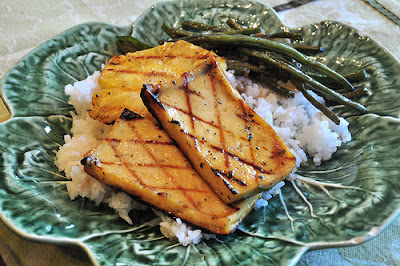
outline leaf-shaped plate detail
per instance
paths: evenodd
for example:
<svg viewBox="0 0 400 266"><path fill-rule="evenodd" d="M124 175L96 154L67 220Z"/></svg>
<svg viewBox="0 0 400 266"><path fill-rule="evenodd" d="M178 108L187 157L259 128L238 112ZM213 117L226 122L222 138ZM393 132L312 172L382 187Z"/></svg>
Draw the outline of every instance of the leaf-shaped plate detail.
<svg viewBox="0 0 400 266"><path fill-rule="evenodd" d="M392 100L400 90L400 63L370 38L358 35L356 30L337 22L326 22L290 30L302 32L306 43L326 47L319 59L340 72L346 72L365 67L370 75L363 84L372 91L372 95L361 100L372 113L361 117L350 117L353 140L339 149L332 159L318 167L302 167L298 172L298 178L287 182L280 197L273 198L267 208L252 212L234 234L205 241L195 246L183 247L165 239L151 221L154 217L151 212L131 211L133 225L129 226L105 205L97 206L84 198L70 201L65 186L66 180L53 164L56 150L63 144L63 135L70 133L71 121L69 113L72 109L64 92L65 85L84 78L100 68L116 51L115 36L131 34L153 45L165 37L160 29L162 21L175 27L181 20L194 19L217 25L228 17L238 19L248 25L261 25L270 32L287 30L270 8L262 4L245 0L225 0L164 2L153 6L140 17L132 27L122 27L101 23L89 23L76 26L43 44L25 57L2 79L1 86L6 100L11 108L13 117L0 125L0 212L2 220L18 233L29 239L57 243L69 243L83 247L96 264L235 264L294 264L307 249L356 244L375 236L398 214L400 205L400 166L396 162L400 152L395 148L400 142L400 120L395 117L400 109L400 103Z"/></svg>

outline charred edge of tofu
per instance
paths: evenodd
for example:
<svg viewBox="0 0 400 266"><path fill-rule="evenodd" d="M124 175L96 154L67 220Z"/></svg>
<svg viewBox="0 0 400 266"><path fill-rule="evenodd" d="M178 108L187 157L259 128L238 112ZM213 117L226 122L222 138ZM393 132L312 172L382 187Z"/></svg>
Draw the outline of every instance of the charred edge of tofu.
<svg viewBox="0 0 400 266"><path fill-rule="evenodd" d="M233 195L235 195L239 193L239 191L233 188L233 187L224 177L224 175L229 176L225 174L224 174L220 171L216 169L212 168L211 169L215 175L221 179L225 185Z"/></svg>
<svg viewBox="0 0 400 266"><path fill-rule="evenodd" d="M125 108L122 113L121 112L120 118L124 120L128 120L143 119L144 117L132 111L127 108Z"/></svg>
<svg viewBox="0 0 400 266"><path fill-rule="evenodd" d="M91 156L86 156L88 157L84 157L80 162L83 166L89 167L93 166L94 165L92 164L97 165L98 161L95 157Z"/></svg>
<svg viewBox="0 0 400 266"><path fill-rule="evenodd" d="M161 124L161 123L158 118L154 111L150 108L149 107L152 103L160 105L163 109L166 109L162 103L160 102L158 98L160 88L161 87L150 84L144 84L140 94L140 96L144 104L152 116Z"/></svg>

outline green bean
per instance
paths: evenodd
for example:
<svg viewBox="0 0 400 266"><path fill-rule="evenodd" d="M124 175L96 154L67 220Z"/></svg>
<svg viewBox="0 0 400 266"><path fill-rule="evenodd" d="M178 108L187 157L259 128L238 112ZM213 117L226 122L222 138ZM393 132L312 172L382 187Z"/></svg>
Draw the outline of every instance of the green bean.
<svg viewBox="0 0 400 266"><path fill-rule="evenodd" d="M369 91L368 89L364 87L365 88L359 88L354 90L350 92L342 93L342 95L346 97L351 99L354 98L360 97L364 95L366 95L370 92Z"/></svg>
<svg viewBox="0 0 400 266"><path fill-rule="evenodd" d="M272 90L285 97L294 97L294 92L284 87L277 84L276 81L277 81L275 77L273 77L272 73L263 70L256 66L244 61L238 60L226 60L227 65L228 69L235 70L235 74L244 75L248 74L252 72L257 74L255 77L265 84Z"/></svg>
<svg viewBox="0 0 400 266"><path fill-rule="evenodd" d="M345 78L350 82L359 82L367 78L367 74L365 70L360 70L356 71L341 75ZM330 84L332 83L332 80L328 77L326 75L322 75L317 73L307 73L309 76L323 83Z"/></svg>
<svg viewBox="0 0 400 266"><path fill-rule="evenodd" d="M251 71L256 73L265 74L269 75L270 74L263 70L262 70L258 67L254 65L244 61L238 60L226 60L227 65L228 69L231 69L237 71L242 71L247 69Z"/></svg>
<svg viewBox="0 0 400 266"><path fill-rule="evenodd" d="M293 98L294 96L294 92L278 84L276 79L273 79L268 77L264 75L258 75L258 79L265 84L268 88L284 97L289 98Z"/></svg>
<svg viewBox="0 0 400 266"><path fill-rule="evenodd" d="M353 90L354 88L350 82L349 82L339 74L321 63L314 60L307 56L302 54L293 48L287 45L277 42L266 39L251 36L241 35L233 35L217 34L219 35L212 34L208 34L210 35L192 36L181 38L187 41L197 44L205 43L212 44L227 44L239 46L245 46L253 48L260 48L265 49L283 54L283 55L288 56L302 64L306 65L328 76L334 80L345 88L349 90Z"/></svg>
<svg viewBox="0 0 400 266"><path fill-rule="evenodd" d="M302 44L290 44L291 47L296 49L298 51L304 53L317 53L322 52L324 51L323 47L313 46L306 45Z"/></svg>
<svg viewBox="0 0 400 266"><path fill-rule="evenodd" d="M243 27L238 23L232 19L230 18L228 18L226 22L229 27L236 30L239 29L243 29Z"/></svg>
<svg viewBox="0 0 400 266"><path fill-rule="evenodd" d="M183 30L179 30L175 29L169 27L165 24L163 24L161 28L168 34L168 36L174 39L182 37L188 37L193 35L194 34L188 31Z"/></svg>
<svg viewBox="0 0 400 266"><path fill-rule="evenodd" d="M305 84L304 84L300 82L295 82L295 84L297 88L311 104L319 110L332 121L337 125L341 124L340 123L338 116L327 107L316 100L313 96L308 93L306 87L305 89Z"/></svg>
<svg viewBox="0 0 400 266"><path fill-rule="evenodd" d="M253 28L246 28L231 30L227 30L222 32L223 34L232 35L236 35L241 34L246 35L250 35L262 32L260 27L255 27Z"/></svg>
<svg viewBox="0 0 400 266"><path fill-rule="evenodd" d="M358 82L363 80L367 78L367 72L364 70L358 70L360 71L355 71L344 75L345 78L351 82Z"/></svg>
<svg viewBox="0 0 400 266"><path fill-rule="evenodd" d="M302 35L300 34L288 32L279 32L268 35L256 35L257 37L261 37L269 39L286 38L293 40L302 41L303 39Z"/></svg>
<svg viewBox="0 0 400 266"><path fill-rule="evenodd" d="M182 28L186 30L203 31L212 31L216 32L223 31L223 30L221 27L213 25L211 25L190 20L191 21L186 21L182 22Z"/></svg>
<svg viewBox="0 0 400 266"><path fill-rule="evenodd" d="M122 53L133 52L140 50L148 49L153 47L149 45L145 43L144 43L137 39L131 36L119 36L117 37L117 41L116 43L118 48Z"/></svg>
<svg viewBox="0 0 400 266"><path fill-rule="evenodd" d="M295 79L297 79L308 84L312 85L313 90L317 91L329 97L336 102L344 105L354 109L358 111L363 114L366 112L366 108L360 104L352 101L339 93L335 92L319 82L303 73L303 72L292 66L284 62L277 60L270 56L265 53L250 49L246 48L240 48L239 51L246 55L256 58L285 72Z"/></svg>

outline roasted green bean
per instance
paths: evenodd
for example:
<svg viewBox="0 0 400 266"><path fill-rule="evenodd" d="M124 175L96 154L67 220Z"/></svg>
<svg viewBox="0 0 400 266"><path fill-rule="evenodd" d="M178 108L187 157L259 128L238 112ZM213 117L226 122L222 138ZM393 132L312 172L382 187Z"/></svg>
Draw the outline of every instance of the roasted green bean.
<svg viewBox="0 0 400 266"><path fill-rule="evenodd" d="M360 104L354 102L333 90L329 89L329 88L303 73L303 72L292 66L284 62L277 60L265 53L250 49L246 48L240 48L239 50L244 54L253 57L255 57L264 62L282 70L289 74L293 78L309 84L312 86L313 90L317 91L327 96L336 102L356 110L362 114L366 113L366 108Z"/></svg>
<svg viewBox="0 0 400 266"><path fill-rule="evenodd" d="M366 88L358 88L360 89L356 89L350 92L342 93L342 95L346 97L351 99L354 98L360 97L364 95L367 95L369 92L370 91Z"/></svg>
<svg viewBox="0 0 400 266"><path fill-rule="evenodd" d="M360 70L349 73L341 75L348 80L350 82L359 82L367 78L367 72L364 70ZM323 83L330 84L332 84L332 80L325 75L322 75L318 73L306 73L311 77Z"/></svg>
<svg viewBox="0 0 400 266"><path fill-rule="evenodd" d="M256 37L260 37L270 39L274 39L285 38L293 40L302 41L303 39L302 35L300 34L288 32L278 32L269 35L265 34L260 34L256 35Z"/></svg>
<svg viewBox="0 0 400 266"><path fill-rule="evenodd" d="M296 86L304 96L310 103L324 114L332 121L337 125L341 124L340 123L340 121L337 115L327 107L316 100L313 96L309 94L304 84L300 82L295 82Z"/></svg>
<svg viewBox="0 0 400 266"><path fill-rule="evenodd" d="M216 32L223 31L223 30L221 27L198 22L196 21L188 20L190 21L185 21L181 24L183 29L185 30L202 31L212 31Z"/></svg>
<svg viewBox="0 0 400 266"><path fill-rule="evenodd" d="M149 45L145 43L144 43L137 39L131 36L118 36L117 38L117 42L116 42L118 50L119 50L123 53L132 52L145 49L147 49L153 47Z"/></svg>
<svg viewBox="0 0 400 266"><path fill-rule="evenodd" d="M251 36L241 35L210 34L208 35L199 35L186 37L182 39L195 44L200 44L204 43L213 44L223 44L228 45L243 46L253 48L265 49L270 51L274 51L290 57L295 60L302 64L306 65L322 73L331 78L348 90L355 90L352 84L339 74L323 64L314 60L307 56L299 52L295 49L287 45L277 42L266 39Z"/></svg>
<svg viewBox="0 0 400 266"><path fill-rule="evenodd" d="M188 31L183 30L179 30L168 27L166 24L163 24L161 28L165 31L164 32L168 34L168 36L172 38L172 39L176 39L176 38L192 36L194 34Z"/></svg>
<svg viewBox="0 0 400 266"><path fill-rule="evenodd" d="M243 27L238 23L232 19L230 18L228 18L226 22L229 27L233 29L242 29Z"/></svg>
<svg viewBox="0 0 400 266"><path fill-rule="evenodd" d="M290 44L291 47L296 49L297 51L308 54L312 53L313 54L317 53L322 52L324 51L323 47L316 46L312 46L301 44Z"/></svg>

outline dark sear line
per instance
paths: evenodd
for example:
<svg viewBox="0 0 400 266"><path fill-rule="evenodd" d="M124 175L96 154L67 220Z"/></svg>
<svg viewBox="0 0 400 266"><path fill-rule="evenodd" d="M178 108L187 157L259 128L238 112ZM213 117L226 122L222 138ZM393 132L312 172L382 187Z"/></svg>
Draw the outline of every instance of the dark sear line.
<svg viewBox="0 0 400 266"><path fill-rule="evenodd" d="M184 83L182 87L180 88L183 88L186 100L186 104L188 109L188 116L190 117L191 125L194 132L195 130L195 119L192 110L191 102L190 100L189 87L190 76L187 72L183 74Z"/></svg>
<svg viewBox="0 0 400 266"><path fill-rule="evenodd" d="M125 168L129 171L131 175L135 177L142 186L145 187L152 188L150 189L156 190L156 188L151 186L146 185L141 178L137 175L135 171L134 171L130 168L128 163L124 160L123 156L117 148L114 143L110 143L111 148L113 149L116 155L121 161ZM101 167L100 168L101 170Z"/></svg>
<svg viewBox="0 0 400 266"><path fill-rule="evenodd" d="M145 60L150 59L159 59L159 60L168 58L169 59L173 59L177 58L179 59L183 58L188 59L201 60L211 58L216 58L216 56L214 55L210 55L192 56L187 56L183 54L179 54L178 56L174 55L166 55L162 54L164 55L160 55L142 56L128 56L128 60L132 60L132 59L136 60L143 59Z"/></svg>
<svg viewBox="0 0 400 266"><path fill-rule="evenodd" d="M167 188L161 187L149 186L145 184L131 167L130 168L131 164L127 163L123 158L122 154L119 151L115 146L114 144L110 143L111 148L113 149L116 155L121 161L124 166L130 173L133 176L137 179L141 186L149 188L155 190L153 191L162 190L168 190L173 191L177 190L191 192L207 193L207 191L193 189L177 188ZM86 157L82 159L81 164L90 168L93 164L101 170L103 169L101 166L102 164L107 165L116 165L120 163L110 162L98 162L91 157Z"/></svg>
<svg viewBox="0 0 400 266"><path fill-rule="evenodd" d="M220 147L215 146L209 143L204 139L200 140L195 136L185 131L183 131L184 134L188 136L194 140L198 142L200 142L205 145L207 145L215 150L219 151L222 153L223 153L240 162L255 168L257 170L262 173L265 173L269 171L270 170L266 170L258 166L253 163L241 158L238 156L226 150L224 150ZM196 148L200 151L200 147L198 145L198 143L195 143Z"/></svg>
<svg viewBox="0 0 400 266"><path fill-rule="evenodd" d="M248 139L250 154L253 165L256 165L256 161L254 153L253 146L251 139L253 139L249 136L251 136L251 126L247 125L250 124L250 125L255 123L253 122L249 122L246 118L245 121L245 129L248 135ZM239 101L243 113L242 116L245 117L246 117L246 113L244 103L243 101ZM256 172L253 178L256 182L257 184L259 179L255 177L259 176L258 175Z"/></svg>
<svg viewBox="0 0 400 266"><path fill-rule="evenodd" d="M180 169L190 169L193 167L189 166L182 166L172 165L164 164L160 165L156 164L143 164L139 163L132 166L149 167L156 167L163 168Z"/></svg>
<svg viewBox="0 0 400 266"><path fill-rule="evenodd" d="M164 165L153 164L149 163L145 164L140 163L134 164L129 163L130 166L133 167L137 166L141 167L145 167L162 168L181 169L192 169L192 167L190 166L182 166L163 164ZM119 163L103 161L98 163L96 161L95 164L97 166L104 164L105 165L114 165ZM87 165L87 163L83 163L83 165ZM118 155L117 157L119 157Z"/></svg>
<svg viewBox="0 0 400 266"><path fill-rule="evenodd" d="M160 168L171 181L176 187L182 191L184 195L193 206L196 210L200 211L198 207L192 197L188 196L186 192L169 172L164 168L160 167ZM156 156L144 143L141 136L140 135L134 127L130 126L132 133L142 142L139 142L148 154L153 160L156 164L161 165Z"/></svg>
<svg viewBox="0 0 400 266"><path fill-rule="evenodd" d="M175 78L176 76L177 75L172 75L168 73L164 72L146 72L134 70L130 70L124 69L119 70L110 68L106 69L115 73L125 73L141 75L148 76L159 76L164 77Z"/></svg>
<svg viewBox="0 0 400 266"><path fill-rule="evenodd" d="M222 150L222 148L209 144L210 147L218 151L222 152L227 155L233 158L238 161L250 166L254 168L262 173L265 173L269 171L267 170L266 170L256 165L252 162L248 162L247 160L243 159L232 153L226 150Z"/></svg>
<svg viewBox="0 0 400 266"><path fill-rule="evenodd" d="M220 138L220 142L222 147L222 151L226 151L226 145L224 136L224 132L222 128L222 124L220 116L220 112L218 108L218 95L217 90L215 86L215 81L217 80L210 70L208 77L210 78L212 90L214 98L214 106L216 113L218 126L217 127L218 131L219 129ZM228 168L230 166L229 157L225 152L223 152L225 161L225 166ZM214 61L213 68L217 67Z"/></svg>
<svg viewBox="0 0 400 266"><path fill-rule="evenodd" d="M200 121L213 127L219 129L219 127L212 122L206 121L203 119L193 114L193 118L196 120ZM189 115L190 114L186 111L173 105L166 103L162 103L163 105L167 107L172 108L187 115ZM225 130L226 133L232 133L231 131Z"/></svg>
<svg viewBox="0 0 400 266"><path fill-rule="evenodd" d="M191 90L188 85L188 82L186 82L186 79L184 85L179 88L185 91L185 92L189 94L193 94L203 99L204 99L204 96L200 94L200 93L195 90ZM186 74L185 72L184 74Z"/></svg>
<svg viewBox="0 0 400 266"><path fill-rule="evenodd" d="M220 171L212 168L211 169L214 173L216 175L223 180L223 182L225 185L233 195L235 195L239 193L239 191L233 188L233 187L229 182L224 176Z"/></svg>
<svg viewBox="0 0 400 266"><path fill-rule="evenodd" d="M177 144L173 142L165 142L152 140L148 140L142 141L136 140L132 139L134 140L130 140L128 141L134 143L149 144L164 145L168 145L177 146ZM106 138L103 140L107 141L112 142L121 142L122 140L114 138ZM127 141L129 140L124 140Z"/></svg>
<svg viewBox="0 0 400 266"><path fill-rule="evenodd" d="M247 122L257 125L259 125L259 123L258 123L251 118L250 118L247 116L246 115L245 111L244 114L236 114L237 116Z"/></svg>
<svg viewBox="0 0 400 266"><path fill-rule="evenodd" d="M238 183L243 186L247 186L247 183L245 181L235 178L233 174L233 171L231 171L228 173L226 173L222 171L217 169L213 169L214 172L217 171L222 175L231 180L237 183Z"/></svg>

